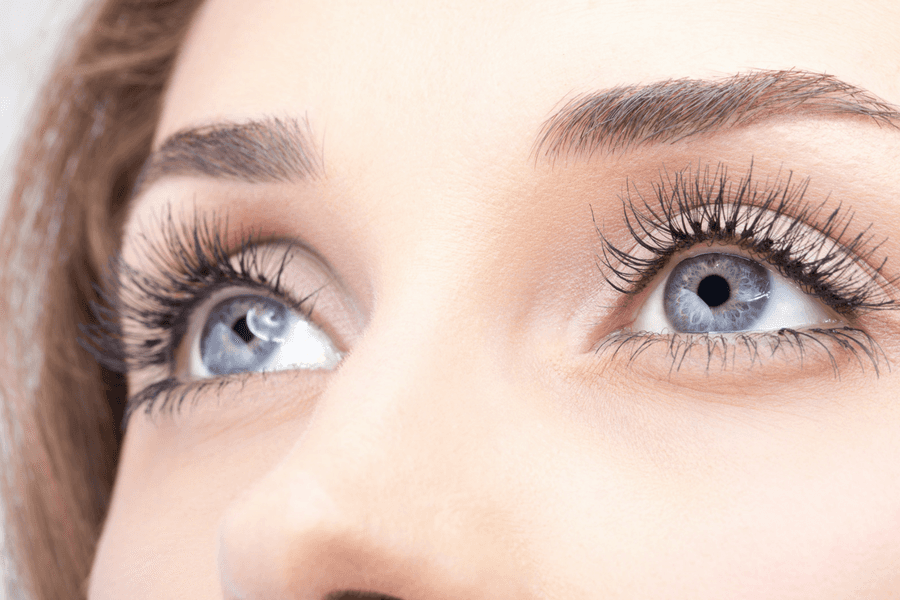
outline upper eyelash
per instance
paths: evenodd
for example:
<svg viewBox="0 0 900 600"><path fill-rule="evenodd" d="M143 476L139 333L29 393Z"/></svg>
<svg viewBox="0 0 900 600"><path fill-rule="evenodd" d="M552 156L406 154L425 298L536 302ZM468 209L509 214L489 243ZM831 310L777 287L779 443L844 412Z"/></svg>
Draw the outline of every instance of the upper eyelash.
<svg viewBox="0 0 900 600"><path fill-rule="evenodd" d="M309 314L317 289L304 298L295 298L282 284L283 273L297 244L275 249L264 247L261 237L253 233L243 233L237 245L227 243L229 220L214 213L200 215L195 211L194 216L178 226L169 209L160 223L161 242L147 242L144 248L147 264L140 269L131 266L119 254L110 263L110 274L98 292L101 301L91 306L97 323L81 328L85 338L82 343L102 365L113 371L124 372L155 366L168 366L173 363L175 351L187 327L187 320L193 309L217 290L229 285L237 285L279 297L296 310Z"/></svg>
<svg viewBox="0 0 900 600"><path fill-rule="evenodd" d="M655 203L651 204L636 191L628 190L622 198L625 224L637 247L651 255L645 258L616 245L595 225L601 240L600 264L606 281L619 292L630 295L640 292L676 253L704 242L720 242L735 245L763 260L840 314L851 317L867 310L897 308L897 301L887 291L895 286L897 278L884 276L888 258L874 260L884 241L876 243L869 226L847 239L853 220L853 212L840 206L826 212L825 203L815 204L804 199L809 180L794 184L790 173L784 181L778 179L761 186L753 179L752 164L746 176L733 185L724 166L719 164L713 172L708 167L693 174L690 168L665 177L654 188Z"/></svg>
<svg viewBox="0 0 900 600"><path fill-rule="evenodd" d="M875 243L868 227L846 240L854 215L840 206L825 214L824 204L812 204L804 199L808 181L793 185L790 177L761 187L752 179L752 169L733 186L722 164L714 170L680 171L656 185L654 205L629 190L622 199L626 226L636 245L651 255L645 258L615 245L596 227L602 243L600 260L607 283L623 294L639 293L677 252L703 242L718 241L737 245L767 262L841 314L853 316L864 310L897 308L897 302L887 291L898 279L885 277L886 258L871 266L881 243ZM269 260L259 235L244 234L236 246L227 244L228 220L215 215L197 215L178 226L170 211L163 217L161 242L146 244L149 269L135 270L119 256L111 260L111 276L98 291L101 301L92 307L97 324L83 327L83 343L105 367L118 372L171 364L192 309L220 287L235 284L277 295L300 311L315 294L296 300L282 287L282 275L292 248L283 249L280 260ZM181 383L171 376L146 387L130 400L122 428L135 408L145 403L148 412L157 397L164 397L163 405L179 405L186 396L206 385L224 385L228 380L214 380L182 391L180 399L172 396ZM624 334L626 339L608 338L597 347L638 343L638 354L652 341L638 333ZM695 337L680 340L672 351L673 359L683 360L690 348L700 344ZM872 337L854 328L864 341L854 341L870 355L879 351ZM136 331L125 331L125 324L137 325Z"/></svg>

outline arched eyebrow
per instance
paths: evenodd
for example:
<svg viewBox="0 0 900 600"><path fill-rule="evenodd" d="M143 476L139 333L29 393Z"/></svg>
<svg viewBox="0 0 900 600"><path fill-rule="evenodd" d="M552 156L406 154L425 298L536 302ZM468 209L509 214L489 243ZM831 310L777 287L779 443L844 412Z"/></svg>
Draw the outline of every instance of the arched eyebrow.
<svg viewBox="0 0 900 600"><path fill-rule="evenodd" d="M860 88L844 82L830 75L797 70L779 71L756 70L717 80L683 79L617 87L579 96L571 100L543 123L532 150L534 159L589 158L598 153L624 151L646 144L674 142L693 136L744 126L783 116L821 116L861 118L897 129L900 118L899 109ZM324 171L322 155L305 120L269 118L238 123L226 122L183 130L166 139L144 164L132 194L132 199L162 178L182 176L201 176L258 183L302 181L317 177Z"/></svg>
<svg viewBox="0 0 900 600"><path fill-rule="evenodd" d="M674 143L689 137L752 124L782 116L799 116L858 117L897 129L900 118L897 108L862 89L841 81L830 75L797 70L777 71L755 70L718 80L674 79L641 86L627 85L579 96L569 101L542 125L532 150L535 161L545 159L553 162L560 158L590 158L598 153L611 153L630 150L642 145L658 143Z"/></svg>
<svg viewBox="0 0 900 600"><path fill-rule="evenodd" d="M237 180L255 183L300 181L318 177L323 171L322 153L313 141L308 122L291 119L267 118L238 123L226 122L182 130L166 139L158 150L154 151L145 162L132 193L134 198L160 179L181 176L195 176Z"/></svg>

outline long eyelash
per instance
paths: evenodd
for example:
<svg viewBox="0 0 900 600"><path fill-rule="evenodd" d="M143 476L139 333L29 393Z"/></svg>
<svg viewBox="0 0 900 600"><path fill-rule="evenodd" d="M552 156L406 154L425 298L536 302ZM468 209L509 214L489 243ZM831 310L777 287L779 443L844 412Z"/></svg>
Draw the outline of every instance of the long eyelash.
<svg viewBox="0 0 900 600"><path fill-rule="evenodd" d="M308 315L318 289L305 298L295 299L283 288L282 279L292 253L292 247L275 249L261 245L262 239L258 234L242 232L238 244L228 244L229 222L216 214L194 214L192 218L176 221L169 209L162 218L159 229L162 234L159 242L150 242L144 235L142 251L146 263L140 270L128 264L120 254L111 260L109 276L97 290L100 301L91 306L96 323L82 327L82 343L105 368L121 373L152 367L171 368L177 348L187 328L187 320L193 309L220 288L236 285L281 297L295 309ZM187 397L210 385L225 385L235 378L197 382L189 386L170 375L130 397L123 425L136 407L145 404L148 412L157 397L164 398L163 406L178 405Z"/></svg>
<svg viewBox="0 0 900 600"><path fill-rule="evenodd" d="M654 202L647 201L637 190L628 190L622 199L626 226L642 256L615 244L596 226L602 243L599 261L607 282L620 293L629 294L639 293L676 253L702 243L720 242L737 246L766 262L840 314L851 317L869 310L897 308L897 301L885 291L894 286L898 279L884 276L887 258L875 260L883 242L876 242L870 225L849 238L854 213L839 206L827 212L824 203L814 204L803 199L809 182L793 183L790 176L761 186L752 178L752 170L735 184L730 181L725 166L719 165L713 173L707 168L692 175L690 170L675 173L654 186Z"/></svg>
<svg viewBox="0 0 900 600"><path fill-rule="evenodd" d="M737 246L766 263L851 321L866 311L898 309L898 302L891 294L899 278L885 276L887 258L876 259L884 240L877 242L869 226L852 235L853 212L839 205L828 212L824 202L816 205L804 199L809 181L793 183L791 176L761 185L752 178L752 169L735 184L729 179L726 168L720 164L713 172L709 168L666 174L654 188L654 199L647 201L638 191L629 189L622 198L625 225L634 242L632 251L612 242L594 221L602 245L597 264L607 282L620 293L632 295L641 292L677 253L703 243L719 243ZM671 363L670 374L679 371L688 357L705 352L706 367L733 368L739 352L745 354L750 367L764 360L794 352L801 365L811 353L823 355L839 379L839 352L854 357L861 367L870 363L877 374L891 366L885 353L868 332L854 326L830 328L782 329L778 331L729 334L661 334L632 331L616 331L599 342L594 350L627 354L629 365L650 348L662 345Z"/></svg>

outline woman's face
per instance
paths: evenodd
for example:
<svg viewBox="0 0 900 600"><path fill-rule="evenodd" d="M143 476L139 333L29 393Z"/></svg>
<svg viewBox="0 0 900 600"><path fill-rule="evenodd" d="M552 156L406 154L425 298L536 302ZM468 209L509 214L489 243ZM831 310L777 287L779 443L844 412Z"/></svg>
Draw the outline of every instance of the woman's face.
<svg viewBox="0 0 900 600"><path fill-rule="evenodd" d="M113 499L90 581L91 598L217 598L333 600L350 590L404 599L896 598L900 583L900 313L894 312L900 263L900 135L893 112L864 93L900 103L900 11L895 3L800 2L385 2L209 0L196 18L165 96L153 158L126 225L123 258L136 271L123 280L125 332L133 339L129 383L134 399Z"/></svg>

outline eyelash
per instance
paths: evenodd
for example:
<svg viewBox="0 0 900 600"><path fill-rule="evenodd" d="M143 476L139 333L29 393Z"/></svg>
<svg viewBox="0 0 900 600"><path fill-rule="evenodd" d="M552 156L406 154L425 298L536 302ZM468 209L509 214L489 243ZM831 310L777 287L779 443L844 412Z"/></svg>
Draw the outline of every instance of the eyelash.
<svg viewBox="0 0 900 600"><path fill-rule="evenodd" d="M752 177L753 166L734 186L722 164L716 167L662 174L661 181L654 186L653 204L630 187L622 197L625 226L633 242L632 251L614 243L593 220L602 246L597 263L607 283L620 293L631 296L642 292L678 253L704 243L737 246L767 264L852 323L868 311L897 309L897 301L887 293L898 281L884 275L887 259L874 260L881 246L867 227L844 243L852 226L853 212L840 206L826 213L825 203L815 204L804 199L809 181L793 184L790 173L785 180L766 181L761 187ZM668 372L677 371L695 348L705 351L707 369L719 361L724 369L734 364L737 352L746 351L752 367L767 351L771 357L793 349L802 361L810 349L824 351L835 375L839 377L837 350L849 352L863 368L866 358L879 374L882 361L889 368L887 357L875 340L863 329L852 326L839 327L732 334L663 334L619 330L602 339L593 349L598 353L612 350L613 355L630 351L629 364L654 345L663 344L671 366Z"/></svg>
<svg viewBox="0 0 900 600"><path fill-rule="evenodd" d="M149 368L171 368L176 352L187 329L187 320L193 309L219 290L229 287L240 287L276 297L310 319L317 289L301 298L294 297L282 284L283 272L298 244L267 246L261 236L244 232L236 245L227 244L228 220L213 213L202 216L196 213L179 227L169 210L163 218L160 229L163 234L160 242L147 242L145 248L149 268L138 270L131 267L120 254L111 261L109 278L96 290L100 300L91 306L96 323L82 328L82 343L104 367L117 372L126 372ZM148 415L158 408L161 413L169 413L210 387L217 389L234 382L243 381L249 373L220 378L187 382L180 380L170 373L167 377L147 386L129 398L122 424L123 432L132 413L142 406Z"/></svg>
<svg viewBox="0 0 900 600"><path fill-rule="evenodd" d="M635 250L627 250L611 241L594 221L602 245L598 263L609 286L630 297L644 290L677 253L703 243L733 244L764 261L852 322L865 311L897 309L897 301L885 291L898 281L884 276L886 258L875 267L868 267L880 247L866 228L842 245L852 223L852 213L840 207L826 214L824 204L813 205L804 199L808 183L792 184L790 177L760 186L752 179L752 170L734 186L721 164L715 170L681 171L654 186L655 205L629 190L623 197L624 220ZM117 372L172 365L192 309L218 290L234 285L276 296L302 313L318 290L298 299L282 286L282 274L295 245L273 249L252 233L242 235L236 247L225 243L228 221L213 214L201 216L196 213L180 227L168 211L161 225L162 241L146 247L151 269L137 271L118 256L111 261L111 275L98 291L100 301L92 306L96 324L82 327L82 344L106 367ZM839 377L836 349L848 352L863 366L866 358L878 373L887 359L877 342L863 328L846 327L737 334L656 334L618 330L598 342L595 352L629 353L629 364L654 345L664 344L671 371L677 371L696 347L706 351L707 369L718 359L724 368L734 361L736 351L746 351L753 365L767 349L771 356L792 349L802 358L813 347L825 352L835 375ZM186 383L171 375L146 387L129 399L122 425L123 432L134 410L170 412L205 390L243 381L249 374ZM136 330L125 332L125 322ZM866 272L865 279L853 275Z"/></svg>

